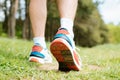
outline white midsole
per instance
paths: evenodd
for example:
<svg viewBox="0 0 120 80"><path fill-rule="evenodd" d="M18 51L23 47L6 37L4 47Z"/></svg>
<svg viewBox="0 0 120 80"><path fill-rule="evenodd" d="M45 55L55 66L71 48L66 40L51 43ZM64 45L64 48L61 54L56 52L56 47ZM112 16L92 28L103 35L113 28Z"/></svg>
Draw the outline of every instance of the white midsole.
<svg viewBox="0 0 120 80"><path fill-rule="evenodd" d="M51 63L52 63L52 59L48 60L44 58L45 59L41 58L32 56L30 56L29 61L33 59L31 58L33 58L37 59L40 64Z"/></svg>
<svg viewBox="0 0 120 80"><path fill-rule="evenodd" d="M33 58L37 59L39 63L44 64L45 63L44 59L32 56L30 56L29 61L33 59L31 58Z"/></svg>

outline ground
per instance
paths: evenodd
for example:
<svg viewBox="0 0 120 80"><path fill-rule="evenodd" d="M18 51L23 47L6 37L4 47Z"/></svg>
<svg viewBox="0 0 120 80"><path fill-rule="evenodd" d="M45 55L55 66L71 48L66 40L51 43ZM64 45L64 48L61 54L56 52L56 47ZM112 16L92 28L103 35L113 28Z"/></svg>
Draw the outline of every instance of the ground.
<svg viewBox="0 0 120 80"><path fill-rule="evenodd" d="M77 50L82 58L83 66L81 71L76 71L64 72L58 71L58 66L57 62L53 56L53 58L54 60L52 64L47 64L43 65L36 63L32 63L28 61L28 60L32 45L33 45L32 41L28 41L24 40L15 39L1 38L0 36L0 80L120 80L120 44L108 44L100 45L90 48L85 48L77 46L78 50ZM49 48L50 43L48 41L47 45Z"/></svg>

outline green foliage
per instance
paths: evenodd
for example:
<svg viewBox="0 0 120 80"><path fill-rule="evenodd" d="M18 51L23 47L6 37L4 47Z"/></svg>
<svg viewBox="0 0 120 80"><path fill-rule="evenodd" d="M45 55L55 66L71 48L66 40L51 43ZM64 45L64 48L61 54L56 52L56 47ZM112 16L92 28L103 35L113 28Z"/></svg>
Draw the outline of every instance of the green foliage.
<svg viewBox="0 0 120 80"><path fill-rule="evenodd" d="M95 9L95 5L93 4L92 0L78 0L78 9L77 13L78 13L77 17L79 17L81 19L87 19L88 18L91 13L92 15L93 10Z"/></svg>
<svg viewBox="0 0 120 80"><path fill-rule="evenodd" d="M19 19L18 18L16 25L16 37L18 38L22 38L23 26L23 22L25 21L23 21Z"/></svg>
<svg viewBox="0 0 120 80"><path fill-rule="evenodd" d="M0 36L5 37L9 36L7 34L3 32L2 25L1 21L0 24Z"/></svg>
<svg viewBox="0 0 120 80"><path fill-rule="evenodd" d="M82 50L78 51L80 54L83 62L83 66L82 70L78 72L74 71L66 72L57 71L56 69L57 65L55 58L52 64L41 65L37 63L32 63L28 62L29 54L31 50L32 44L32 42L25 41L21 40L14 39L2 38L0 36L0 80L119 80L120 78L120 63L119 65L120 59L120 53L119 55L120 49L120 44L109 44L98 46L91 48L87 48L77 47L81 49ZM50 43L46 44L49 45L49 44ZM53 69L50 69L51 68Z"/></svg>
<svg viewBox="0 0 120 80"><path fill-rule="evenodd" d="M0 36L2 33L2 23L0 21Z"/></svg>
<svg viewBox="0 0 120 80"><path fill-rule="evenodd" d="M78 45L85 46L90 46L88 47L94 46L98 44L101 44L109 42L108 39L108 30L103 21L101 18L101 17L98 11L96 6L95 5L92 1L93 0L86 0L88 1L80 0L79 1L78 12L77 14L75 28L75 40ZM83 4L85 5L82 5ZM81 14L82 13L84 14Z"/></svg>
<svg viewBox="0 0 120 80"><path fill-rule="evenodd" d="M109 29L109 39L111 43L120 43L120 25L116 26L112 24L109 24L107 25Z"/></svg>

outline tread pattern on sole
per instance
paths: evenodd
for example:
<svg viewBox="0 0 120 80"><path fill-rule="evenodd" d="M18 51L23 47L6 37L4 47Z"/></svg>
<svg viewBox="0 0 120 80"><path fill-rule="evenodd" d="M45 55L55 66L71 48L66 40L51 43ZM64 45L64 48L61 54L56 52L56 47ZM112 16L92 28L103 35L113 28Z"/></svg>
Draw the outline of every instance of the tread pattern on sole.
<svg viewBox="0 0 120 80"><path fill-rule="evenodd" d="M74 70L79 71L79 70L76 65L73 59L72 53L71 52L69 48L69 47L66 46L63 42L59 41L55 41L51 44L50 49L51 51L54 56L57 60L59 64L59 70L62 71L67 71Z"/></svg>

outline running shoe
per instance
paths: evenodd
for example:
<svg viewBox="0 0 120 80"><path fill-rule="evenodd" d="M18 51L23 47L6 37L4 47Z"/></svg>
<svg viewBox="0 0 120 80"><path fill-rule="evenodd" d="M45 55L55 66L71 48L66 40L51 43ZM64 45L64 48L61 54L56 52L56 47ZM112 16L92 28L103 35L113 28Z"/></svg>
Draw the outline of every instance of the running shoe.
<svg viewBox="0 0 120 80"><path fill-rule="evenodd" d="M71 38L69 31L68 33L67 29L63 28L60 28L54 37L54 39L51 44L50 47L50 49L52 53L58 62L59 64L59 70L62 71L68 71L73 70L77 71L81 70L82 63L79 55L76 51L75 48L75 44L72 37Z"/></svg>
<svg viewBox="0 0 120 80"><path fill-rule="evenodd" d="M34 45L32 48L32 51L30 55L29 61L32 62L37 62L41 64L48 63L52 63L52 59L51 55L50 55L48 50L47 49L43 49L42 47L38 45Z"/></svg>

